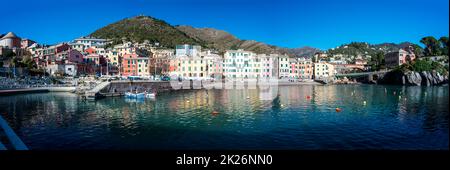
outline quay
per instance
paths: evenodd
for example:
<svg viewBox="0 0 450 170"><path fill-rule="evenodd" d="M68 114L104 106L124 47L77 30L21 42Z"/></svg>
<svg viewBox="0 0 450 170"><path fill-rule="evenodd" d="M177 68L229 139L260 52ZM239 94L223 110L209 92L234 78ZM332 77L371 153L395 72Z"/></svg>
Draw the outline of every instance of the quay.
<svg viewBox="0 0 450 170"><path fill-rule="evenodd" d="M12 89L0 90L0 96L13 95L13 94L30 93L36 93L55 92L71 92L77 89L75 88L77 87L38 87L34 88Z"/></svg>

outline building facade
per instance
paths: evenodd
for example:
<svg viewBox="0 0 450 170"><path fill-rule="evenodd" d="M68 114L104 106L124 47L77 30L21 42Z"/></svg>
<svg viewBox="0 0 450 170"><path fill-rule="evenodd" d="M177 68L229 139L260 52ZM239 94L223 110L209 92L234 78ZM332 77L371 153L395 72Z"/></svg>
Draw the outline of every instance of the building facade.
<svg viewBox="0 0 450 170"><path fill-rule="evenodd" d="M225 52L224 57L224 63L223 70L225 78L238 79L260 78L259 77L262 72L260 68L261 64L261 60L258 58L256 54L250 51L245 51L240 49L238 50L229 50Z"/></svg>
<svg viewBox="0 0 450 170"><path fill-rule="evenodd" d="M392 52L385 54L385 63L387 68L393 68L401 65L411 61L415 60L416 57L413 51L409 49L408 50L402 49L399 50L394 52Z"/></svg>
<svg viewBox="0 0 450 170"><path fill-rule="evenodd" d="M21 38L17 36L12 32L10 32L8 33L2 37L0 37L0 46L6 47L10 49L17 48L21 48Z"/></svg>
<svg viewBox="0 0 450 170"><path fill-rule="evenodd" d="M335 75L335 70L334 65L324 62L320 62L318 63L314 63L314 79L322 79L331 77Z"/></svg>

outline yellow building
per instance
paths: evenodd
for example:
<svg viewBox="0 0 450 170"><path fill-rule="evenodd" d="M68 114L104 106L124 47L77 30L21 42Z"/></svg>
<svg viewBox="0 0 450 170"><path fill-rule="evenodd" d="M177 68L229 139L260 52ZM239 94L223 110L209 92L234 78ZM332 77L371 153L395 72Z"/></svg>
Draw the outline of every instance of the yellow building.
<svg viewBox="0 0 450 170"><path fill-rule="evenodd" d="M137 72L138 76L150 76L150 74L148 64L149 58L147 57L139 57L135 60L137 60L138 67L137 68Z"/></svg>
<svg viewBox="0 0 450 170"><path fill-rule="evenodd" d="M109 63L114 66L118 66L119 64L119 53L117 51L113 50L107 50L104 55Z"/></svg>
<svg viewBox="0 0 450 170"><path fill-rule="evenodd" d="M185 79L208 79L214 77L221 77L222 73L222 57L216 54L212 54L208 52L201 54L197 56L172 56L170 60L170 65L169 69L170 73L170 76L175 77L179 77Z"/></svg>
<svg viewBox="0 0 450 170"><path fill-rule="evenodd" d="M314 63L314 79L321 79L331 77L335 75L335 70L334 65L324 62L320 62L318 63Z"/></svg>

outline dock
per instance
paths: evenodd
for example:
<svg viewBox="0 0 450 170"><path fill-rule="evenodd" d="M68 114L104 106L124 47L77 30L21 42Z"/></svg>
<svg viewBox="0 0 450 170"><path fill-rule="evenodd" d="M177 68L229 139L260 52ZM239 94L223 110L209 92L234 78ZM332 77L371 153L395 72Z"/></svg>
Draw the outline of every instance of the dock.
<svg viewBox="0 0 450 170"><path fill-rule="evenodd" d="M0 96L12 95L16 94L31 93L37 93L56 92L70 92L76 90L76 87L34 87L36 88L18 89L12 89L0 90Z"/></svg>

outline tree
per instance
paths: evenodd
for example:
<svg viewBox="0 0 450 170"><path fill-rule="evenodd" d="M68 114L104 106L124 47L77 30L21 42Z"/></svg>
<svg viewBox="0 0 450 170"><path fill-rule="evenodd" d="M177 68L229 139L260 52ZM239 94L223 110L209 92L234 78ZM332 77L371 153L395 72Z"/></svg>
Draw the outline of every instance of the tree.
<svg viewBox="0 0 450 170"><path fill-rule="evenodd" d="M430 61L424 60L418 60L414 62L412 66L413 71L419 72L426 71L431 71L433 68Z"/></svg>
<svg viewBox="0 0 450 170"><path fill-rule="evenodd" d="M372 59L371 66L372 70L379 70L383 68L384 68L385 62L385 57L383 52L378 52L379 53L376 53L374 57L372 57L371 61Z"/></svg>
<svg viewBox="0 0 450 170"><path fill-rule="evenodd" d="M443 55L447 55L448 57L449 44L448 37L441 37L439 40L441 48L441 52Z"/></svg>
<svg viewBox="0 0 450 170"><path fill-rule="evenodd" d="M414 53L416 57L421 57L425 54L423 54L424 52L423 48L416 44L413 44L412 46L414 50Z"/></svg>
<svg viewBox="0 0 450 170"><path fill-rule="evenodd" d="M433 56L440 55L441 53L441 48L440 44L438 40L432 36L428 36L421 39L420 42L424 44L426 47L424 51L424 55L427 56Z"/></svg>

